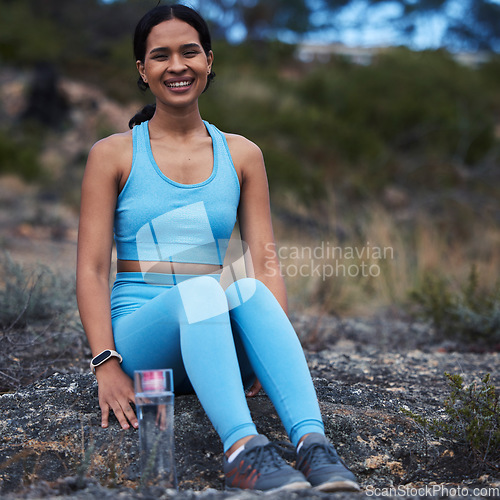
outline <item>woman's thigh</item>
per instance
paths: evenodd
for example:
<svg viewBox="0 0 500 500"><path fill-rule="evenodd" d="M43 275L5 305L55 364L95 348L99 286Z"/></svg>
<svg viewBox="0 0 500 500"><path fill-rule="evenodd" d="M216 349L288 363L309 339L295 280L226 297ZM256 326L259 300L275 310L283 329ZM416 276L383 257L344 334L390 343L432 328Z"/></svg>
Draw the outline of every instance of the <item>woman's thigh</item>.
<svg viewBox="0 0 500 500"><path fill-rule="evenodd" d="M187 377L182 360L180 341L179 314L182 302L175 286L161 291L154 297L149 299L133 312L116 318L113 322L113 331L116 348L123 358L122 367L127 374L132 377L135 370L173 368L175 387L190 393ZM137 296L138 303L145 300L143 296ZM142 294L135 289L135 293Z"/></svg>
<svg viewBox="0 0 500 500"><path fill-rule="evenodd" d="M165 288L143 283L134 283L126 284L120 283L120 286L113 290L112 299L113 311L116 316L113 320L113 329L116 348L123 358L122 368L132 378L135 370L172 368L174 373L174 384L177 393L191 393L193 390L185 370L181 350L181 322L186 322L186 311L185 304L193 298L187 286L181 287L185 291L180 291L178 286ZM255 379L255 374L247 356L240 337L238 324L231 321L236 352L245 388L249 388ZM191 287L199 292L203 289L198 280L197 286ZM204 294L206 302L210 298Z"/></svg>

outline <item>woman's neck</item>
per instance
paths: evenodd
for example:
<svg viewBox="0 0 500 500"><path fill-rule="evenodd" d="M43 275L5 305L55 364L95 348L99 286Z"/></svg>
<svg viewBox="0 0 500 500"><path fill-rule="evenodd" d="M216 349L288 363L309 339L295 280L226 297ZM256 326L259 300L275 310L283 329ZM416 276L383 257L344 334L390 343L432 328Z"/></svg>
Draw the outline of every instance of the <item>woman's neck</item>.
<svg viewBox="0 0 500 500"><path fill-rule="evenodd" d="M205 129L198 107L194 108L190 111L186 111L186 109L173 109L164 110L157 104L156 110L154 115L150 120L149 124L150 134L155 135L162 135L167 134L171 136L177 136L181 137L195 133L199 130Z"/></svg>

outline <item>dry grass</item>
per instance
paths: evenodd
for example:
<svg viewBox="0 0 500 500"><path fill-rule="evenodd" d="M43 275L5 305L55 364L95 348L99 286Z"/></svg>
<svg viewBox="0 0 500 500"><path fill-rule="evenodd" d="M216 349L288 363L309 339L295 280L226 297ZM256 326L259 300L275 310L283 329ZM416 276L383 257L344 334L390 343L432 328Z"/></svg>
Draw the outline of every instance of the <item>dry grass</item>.
<svg viewBox="0 0 500 500"><path fill-rule="evenodd" d="M404 307L408 305L409 292L419 286L424 276L430 272L444 277L458 290L466 281L473 265L477 268L481 288L491 289L497 284L500 268L500 228L490 220L478 217L468 229L470 237L462 239L457 238L451 228L444 229L433 220L421 215L410 219L404 218L378 204L372 204L361 211L353 225L357 226L356 231L350 231L343 240L331 231L312 236L302 228L287 226L279 220L275 221L276 239L281 250L280 254L283 273L288 288L291 306L295 310L308 310L312 312L324 312L347 316L371 316L384 310ZM330 249L330 254L321 255L321 247ZM329 227L337 227L330 219ZM336 271L330 276L332 268Z"/></svg>

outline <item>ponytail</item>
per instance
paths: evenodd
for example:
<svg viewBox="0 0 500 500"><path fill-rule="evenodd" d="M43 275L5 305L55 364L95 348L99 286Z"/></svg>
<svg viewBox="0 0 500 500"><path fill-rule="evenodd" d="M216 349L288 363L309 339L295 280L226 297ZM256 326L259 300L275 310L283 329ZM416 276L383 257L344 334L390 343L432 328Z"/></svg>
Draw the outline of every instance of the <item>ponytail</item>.
<svg viewBox="0 0 500 500"><path fill-rule="evenodd" d="M152 118L155 112L156 106L155 104L148 104L140 111L133 116L130 120L128 125L131 130L135 126L133 125L138 125L145 121L146 121Z"/></svg>

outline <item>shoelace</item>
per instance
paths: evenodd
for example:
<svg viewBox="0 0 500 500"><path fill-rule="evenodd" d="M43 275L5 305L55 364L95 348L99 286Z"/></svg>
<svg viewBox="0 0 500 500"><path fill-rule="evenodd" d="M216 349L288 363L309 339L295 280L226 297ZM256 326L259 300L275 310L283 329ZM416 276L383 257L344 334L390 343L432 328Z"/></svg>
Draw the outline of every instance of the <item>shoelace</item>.
<svg viewBox="0 0 500 500"><path fill-rule="evenodd" d="M247 459L253 469L256 469L263 473L282 468L286 463L277 451L277 446L273 443L267 443L266 445L255 447L247 453Z"/></svg>
<svg viewBox="0 0 500 500"><path fill-rule="evenodd" d="M339 462L340 460L336 452L332 446L326 444L314 443L308 448L302 456L300 460L302 462L306 461L308 463L312 466L318 466L326 464L334 464Z"/></svg>

